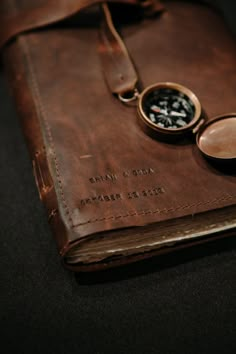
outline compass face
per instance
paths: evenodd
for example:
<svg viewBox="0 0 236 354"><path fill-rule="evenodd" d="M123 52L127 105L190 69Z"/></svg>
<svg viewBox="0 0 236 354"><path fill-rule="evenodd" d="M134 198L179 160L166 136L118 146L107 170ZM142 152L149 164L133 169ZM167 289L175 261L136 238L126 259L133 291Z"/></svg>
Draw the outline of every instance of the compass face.
<svg viewBox="0 0 236 354"><path fill-rule="evenodd" d="M191 122L194 118L196 113L196 108L194 103L187 94L175 88L167 87L153 87L153 89L148 91L144 96L142 100L142 110L145 115L145 119L149 121L151 125L161 129L169 129L173 130L186 128Z"/></svg>

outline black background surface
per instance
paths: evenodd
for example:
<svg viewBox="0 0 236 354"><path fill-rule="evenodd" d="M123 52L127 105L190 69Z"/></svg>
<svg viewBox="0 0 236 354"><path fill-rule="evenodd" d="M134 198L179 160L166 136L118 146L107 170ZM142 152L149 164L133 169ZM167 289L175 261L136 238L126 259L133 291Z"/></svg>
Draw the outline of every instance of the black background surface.
<svg viewBox="0 0 236 354"><path fill-rule="evenodd" d="M65 270L60 263L55 243L48 225L45 211L39 200L32 173L31 164L12 100L9 96L1 68L0 81L0 224L0 266L0 343L5 353L58 353L77 354L104 353L173 353L202 354L207 353L236 354L236 239L232 238L218 241L213 243L108 272L92 275L75 275ZM236 14L236 1L221 1L228 19L233 27Z"/></svg>

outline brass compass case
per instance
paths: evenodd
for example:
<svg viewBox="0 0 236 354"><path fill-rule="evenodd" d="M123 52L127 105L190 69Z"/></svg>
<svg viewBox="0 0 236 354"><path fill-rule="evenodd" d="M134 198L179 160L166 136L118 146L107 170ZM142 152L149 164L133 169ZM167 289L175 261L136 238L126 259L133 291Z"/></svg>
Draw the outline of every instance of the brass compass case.
<svg viewBox="0 0 236 354"><path fill-rule="evenodd" d="M161 82L147 87L140 95L138 105L138 111L140 119L150 128L157 132L166 136L181 135L190 130L198 123L202 113L202 110L200 102L195 94L189 89L177 83L165 82ZM154 118L154 113L147 114L149 109L154 111L160 117ZM187 121L184 121L182 117L186 118L189 111L189 115ZM164 124L168 119L170 124ZM179 112L173 110L177 107ZM181 122L177 124L179 120Z"/></svg>
<svg viewBox="0 0 236 354"><path fill-rule="evenodd" d="M197 131L196 142L198 147L204 155L206 157L211 160L221 164L224 166L232 166L235 170L236 166L236 113L230 113L228 114L220 115L210 120L201 126L198 132Z"/></svg>

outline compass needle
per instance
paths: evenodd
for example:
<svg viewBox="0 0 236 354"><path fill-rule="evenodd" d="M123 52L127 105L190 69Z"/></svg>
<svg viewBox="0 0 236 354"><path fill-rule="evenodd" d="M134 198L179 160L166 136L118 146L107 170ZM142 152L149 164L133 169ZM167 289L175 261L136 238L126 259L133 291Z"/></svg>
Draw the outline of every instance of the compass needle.
<svg viewBox="0 0 236 354"><path fill-rule="evenodd" d="M171 131L176 130L185 129L186 126L191 125L199 113L200 109L197 110L196 105L192 100L193 93L179 84L165 83L154 85L148 88L142 93L140 98L141 110L141 115L144 120L151 128L160 127L160 122L164 125L163 130L171 129Z"/></svg>

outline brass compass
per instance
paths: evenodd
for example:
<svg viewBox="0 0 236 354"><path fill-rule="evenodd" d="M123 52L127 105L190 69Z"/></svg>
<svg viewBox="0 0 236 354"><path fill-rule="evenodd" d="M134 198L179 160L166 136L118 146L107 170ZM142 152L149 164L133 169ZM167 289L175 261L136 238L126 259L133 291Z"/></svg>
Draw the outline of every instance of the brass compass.
<svg viewBox="0 0 236 354"><path fill-rule="evenodd" d="M102 4L105 22L104 20L102 29L103 39L103 49L101 52L105 58L106 70L104 70L108 84L112 92L117 95L120 101L126 104L137 104L138 119L147 132L151 132L159 140L163 140L166 142L173 142L176 138L180 139L192 134L196 135L196 143L199 149L205 157L220 163L236 166L236 113L228 113L209 119L204 113L200 101L194 93L188 88L180 84L171 82L160 82L147 87L140 93L138 89L138 75L124 43L115 28L107 4Z"/></svg>

